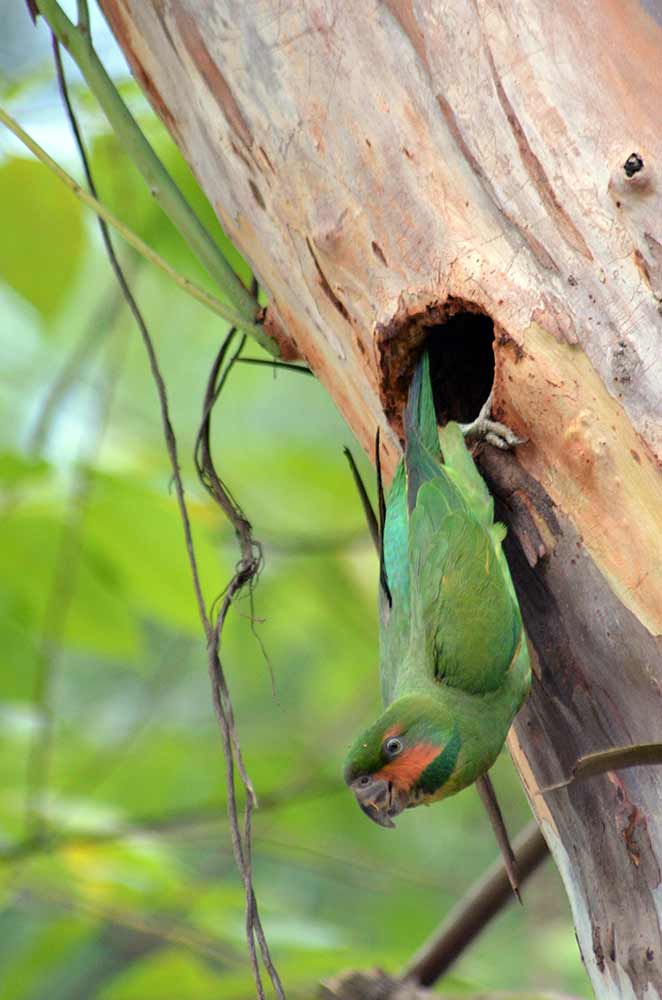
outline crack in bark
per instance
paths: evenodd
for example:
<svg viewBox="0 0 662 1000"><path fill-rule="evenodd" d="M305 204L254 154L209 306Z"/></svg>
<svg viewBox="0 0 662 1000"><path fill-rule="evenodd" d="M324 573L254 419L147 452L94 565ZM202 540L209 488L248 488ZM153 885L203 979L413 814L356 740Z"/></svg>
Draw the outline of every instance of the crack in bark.
<svg viewBox="0 0 662 1000"><path fill-rule="evenodd" d="M444 96L438 93L436 99L453 139L464 158L479 181L488 197L510 228L514 229L529 248L540 265L546 269L560 273L560 269L551 255L539 240L523 227L506 211L496 190L475 155L469 147L460 129L454 112L451 106Z"/></svg>
<svg viewBox="0 0 662 1000"><path fill-rule="evenodd" d="M605 960L604 953L600 938L600 933L601 929L599 925L594 925L592 929L592 947L597 966L601 974L605 969Z"/></svg>
<svg viewBox="0 0 662 1000"><path fill-rule="evenodd" d="M424 35L420 29L413 10L413 0L384 0L384 4L398 23L410 41L428 76L431 80L431 72L426 53Z"/></svg>
<svg viewBox="0 0 662 1000"><path fill-rule="evenodd" d="M513 228L525 242L537 260L545 269L559 272L559 267L541 242L524 228L506 211L497 192L475 156L468 146L460 129L454 111L443 94L437 93L436 99L453 138L463 156L482 185L488 196L509 226ZM424 36L419 27L414 14L411 0L385 0L385 5L410 41L431 83L433 78L425 47ZM405 149L405 154L411 159L411 154ZM494 65L492 61L492 68L494 73Z"/></svg>
<svg viewBox="0 0 662 1000"><path fill-rule="evenodd" d="M309 238L306 238L306 243L316 268L318 275L320 287L335 308L351 327L352 324L350 314L345 306L332 289L320 265Z"/></svg>
<svg viewBox="0 0 662 1000"><path fill-rule="evenodd" d="M498 73L490 46L485 42L485 51L491 72L497 96L516 142L522 162L548 213L555 221L558 229L566 242L589 261L593 261L593 256L586 242L572 220L559 201L541 161L531 147L525 132L506 93Z"/></svg>
<svg viewBox="0 0 662 1000"><path fill-rule="evenodd" d="M216 62L211 55L200 32L195 17L186 13L177 5L174 9L176 22L184 44L197 68L231 129L247 148L251 149L253 144L253 136L250 128L229 85Z"/></svg>
<svg viewBox="0 0 662 1000"><path fill-rule="evenodd" d="M381 248L377 242L373 240L371 244L372 250L375 255L380 261L384 266L388 266L386 258Z"/></svg>

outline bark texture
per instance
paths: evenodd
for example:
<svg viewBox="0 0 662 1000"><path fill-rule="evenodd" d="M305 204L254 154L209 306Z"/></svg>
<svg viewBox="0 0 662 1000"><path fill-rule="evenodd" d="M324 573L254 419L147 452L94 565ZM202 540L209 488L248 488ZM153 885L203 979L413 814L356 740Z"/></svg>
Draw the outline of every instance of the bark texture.
<svg viewBox="0 0 662 1000"><path fill-rule="evenodd" d="M662 996L662 775L654 768L615 773L544 796L539 789L563 777L580 754L618 744L662 739L662 488L662 314L662 0L382 0L297 0L102 0L102 6L137 78L187 157L223 223L270 295L269 322L286 352L306 359L367 449L381 425L386 470L398 460L401 405L418 347L425 336L444 337L443 321L460 311L486 314L495 322L495 412L528 441L514 457L483 453L483 468L511 530L508 551L537 665L537 682L510 738L513 755L568 891L583 959L599 997Z"/></svg>

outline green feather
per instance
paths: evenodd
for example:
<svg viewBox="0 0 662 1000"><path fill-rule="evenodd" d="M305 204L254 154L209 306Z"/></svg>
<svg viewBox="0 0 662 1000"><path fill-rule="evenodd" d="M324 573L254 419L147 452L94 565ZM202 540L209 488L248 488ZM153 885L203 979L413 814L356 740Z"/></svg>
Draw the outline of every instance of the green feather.
<svg viewBox="0 0 662 1000"><path fill-rule="evenodd" d="M425 769L420 777L419 786L424 795L433 796L444 786L450 777L455 767L461 747L461 739L459 733L456 729L442 751Z"/></svg>
<svg viewBox="0 0 662 1000"><path fill-rule="evenodd" d="M451 794L483 775L501 750L514 715L529 692L530 667L520 611L502 546L505 526L493 522L493 501L467 449L460 428L452 422L438 432L426 351L414 372L404 416L406 447L388 494L383 535L384 570L392 600L389 606L382 589L380 601L380 662L385 712L350 750L346 774L371 773L380 766L383 734L393 723L411 729L426 731L428 740L441 746L440 754L425 770L416 794L438 796L438 780Z"/></svg>

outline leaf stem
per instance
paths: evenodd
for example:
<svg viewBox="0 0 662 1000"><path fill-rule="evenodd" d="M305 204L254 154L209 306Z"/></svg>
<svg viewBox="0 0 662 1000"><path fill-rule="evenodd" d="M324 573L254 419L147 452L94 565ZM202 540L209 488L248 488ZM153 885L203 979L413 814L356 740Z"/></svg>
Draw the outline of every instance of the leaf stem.
<svg viewBox="0 0 662 1000"><path fill-rule="evenodd" d="M144 257L167 274L174 282L188 294L230 323L251 335L259 344L272 354L277 350L272 339L267 336L263 328L254 322L246 320L240 313L177 272L169 263L150 247L100 202L89 193L39 146L4 109L0 108L0 121L46 166L71 190L73 194L116 230L125 240Z"/></svg>
<svg viewBox="0 0 662 1000"><path fill-rule="evenodd" d="M87 0L77 0L77 19L79 31L86 32L89 36L90 24L89 13Z"/></svg>
<svg viewBox="0 0 662 1000"><path fill-rule="evenodd" d="M161 206L241 318L241 322L235 324L255 336L258 303L237 276L208 231L203 225L150 145L111 80L93 48L86 23L86 4L78 3L79 28L70 20L55 0L36 0L39 11L48 23L58 40L73 58L120 140L123 147L145 179L152 195ZM279 353L276 343L262 332L258 342L276 357Z"/></svg>

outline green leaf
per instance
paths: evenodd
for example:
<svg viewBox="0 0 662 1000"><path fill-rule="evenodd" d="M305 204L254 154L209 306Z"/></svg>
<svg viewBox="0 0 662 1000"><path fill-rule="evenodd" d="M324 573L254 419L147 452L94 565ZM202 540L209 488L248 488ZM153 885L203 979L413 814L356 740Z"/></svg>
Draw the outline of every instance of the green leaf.
<svg viewBox="0 0 662 1000"><path fill-rule="evenodd" d="M24 483L41 478L49 471L50 467L46 460L26 457L14 452L1 452L0 457L0 487L23 485Z"/></svg>
<svg viewBox="0 0 662 1000"><path fill-rule="evenodd" d="M0 926L2 945L0 949L0 964L2 968L3 1000L21 1000L26 997L58 995L54 986L59 976L56 970L75 969L77 962L77 955L91 934L83 921L70 914L60 919L56 913L46 911L41 914L33 904L32 912L22 909L17 912L7 914L9 927Z"/></svg>
<svg viewBox="0 0 662 1000"><path fill-rule="evenodd" d="M63 522L34 511L18 509L0 521L0 602L11 609L8 624L14 624L17 633L32 626L31 637L35 658L40 645L43 626L59 631L64 615L64 641L79 649L90 650L109 656L113 655L129 657L135 656L138 646L138 623L134 612L127 605L112 569L94 549L83 550L75 576L71 595L59 606L57 598L50 604L60 544L66 527ZM19 675L24 675L28 664L22 663Z"/></svg>
<svg viewBox="0 0 662 1000"><path fill-rule="evenodd" d="M99 1000L147 1000L217 1000L220 995L218 978L202 960L182 950L169 949L160 952L128 967L125 972L115 978L109 986L98 994Z"/></svg>
<svg viewBox="0 0 662 1000"><path fill-rule="evenodd" d="M2 228L5 233L11 233L11 239L0 239L0 278L31 303L48 321L56 314L70 289L77 274L86 241L80 204L42 164L24 158L11 158L0 167L0 204L2 208Z"/></svg>
<svg viewBox="0 0 662 1000"><path fill-rule="evenodd" d="M100 575L112 573L126 596L143 615L163 622L170 627L178 626L196 635L202 634L185 547L182 525L174 493L167 496L165 480L161 491L153 490L128 477L114 477L98 474L89 507L85 545L88 556L95 561ZM209 600L224 587L231 572L231 562L225 569L210 538L210 529L218 525L221 515L214 512L207 518L210 507L192 504L189 497L189 512L195 534L197 561ZM195 531L199 522L202 530Z"/></svg>

